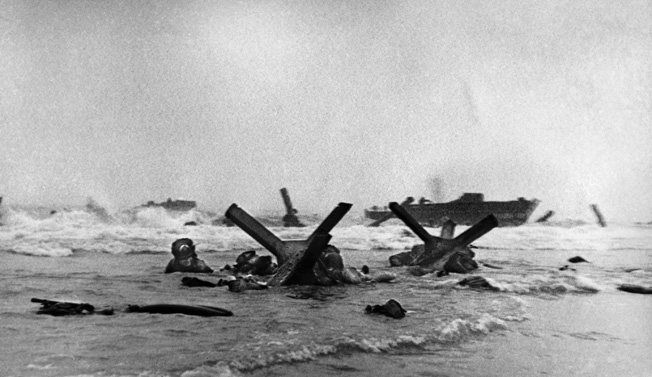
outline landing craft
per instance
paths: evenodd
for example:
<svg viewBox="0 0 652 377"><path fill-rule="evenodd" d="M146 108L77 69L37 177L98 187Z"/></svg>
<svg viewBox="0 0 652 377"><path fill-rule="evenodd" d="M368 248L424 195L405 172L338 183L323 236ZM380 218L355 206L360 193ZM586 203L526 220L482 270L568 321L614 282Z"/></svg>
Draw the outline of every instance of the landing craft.
<svg viewBox="0 0 652 377"><path fill-rule="evenodd" d="M441 227L448 219L459 225L473 225L492 213L498 221L498 227L513 226L518 226L526 223L533 212L541 202L537 199L528 200L521 197L513 201L484 201L484 195L480 193L465 193L459 198L450 202L440 203L435 203L422 197L417 203L402 205L412 217L422 224L426 224L433 227ZM374 220L386 219L395 216L389 209L375 206L365 210L365 217Z"/></svg>
<svg viewBox="0 0 652 377"><path fill-rule="evenodd" d="M160 207L164 208L168 210L179 211L188 211L196 207L196 202L188 200L173 200L169 197L166 202L156 203L153 201L149 201L142 207Z"/></svg>

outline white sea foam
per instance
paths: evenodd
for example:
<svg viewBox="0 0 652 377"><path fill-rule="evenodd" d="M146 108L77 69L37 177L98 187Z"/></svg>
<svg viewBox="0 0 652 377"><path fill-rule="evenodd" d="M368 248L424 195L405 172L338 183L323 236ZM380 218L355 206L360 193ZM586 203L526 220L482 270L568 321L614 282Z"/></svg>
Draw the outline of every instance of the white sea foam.
<svg viewBox="0 0 652 377"><path fill-rule="evenodd" d="M224 363L219 363L212 366L207 365L203 365L195 369L188 371L183 372L180 377L233 377L241 375L237 372L232 370L229 366Z"/></svg>
<svg viewBox="0 0 652 377"><path fill-rule="evenodd" d="M35 243L33 244L18 244L13 247L13 251L20 254L39 256L60 257L69 256L73 254L73 251L69 248L59 246L55 244Z"/></svg>
<svg viewBox="0 0 652 377"><path fill-rule="evenodd" d="M458 318L446 324L439 328L439 334L435 337L442 342L456 342L476 334L487 334L492 331L497 330L504 330L508 328L504 321L484 312L481 317L473 321Z"/></svg>

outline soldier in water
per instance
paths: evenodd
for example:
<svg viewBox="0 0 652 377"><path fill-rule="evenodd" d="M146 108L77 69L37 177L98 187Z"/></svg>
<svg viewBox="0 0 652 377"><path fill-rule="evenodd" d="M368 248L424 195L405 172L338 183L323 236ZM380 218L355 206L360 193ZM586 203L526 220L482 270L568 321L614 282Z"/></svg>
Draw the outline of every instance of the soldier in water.
<svg viewBox="0 0 652 377"><path fill-rule="evenodd" d="M202 273L212 273L213 271L204 261L198 258L195 250L195 246L190 238L181 238L173 242L171 251L174 257L168 264L165 270L165 273L179 272Z"/></svg>

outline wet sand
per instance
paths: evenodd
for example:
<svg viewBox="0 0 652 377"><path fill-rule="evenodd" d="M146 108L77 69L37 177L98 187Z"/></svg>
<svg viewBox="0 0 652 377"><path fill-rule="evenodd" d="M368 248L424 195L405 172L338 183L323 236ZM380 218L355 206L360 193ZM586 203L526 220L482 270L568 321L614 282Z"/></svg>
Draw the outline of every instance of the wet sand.
<svg viewBox="0 0 652 377"><path fill-rule="evenodd" d="M529 306L530 320L513 326L512 331L502 332L489 341L471 343L466 348L472 348L475 352L473 364L483 367L472 372L460 375L477 376L536 376L616 376L643 377L652 375L652 330L650 326L652 317L652 296L632 294L621 292L601 292L594 295L566 295L553 300L546 300L539 298L525 298Z"/></svg>

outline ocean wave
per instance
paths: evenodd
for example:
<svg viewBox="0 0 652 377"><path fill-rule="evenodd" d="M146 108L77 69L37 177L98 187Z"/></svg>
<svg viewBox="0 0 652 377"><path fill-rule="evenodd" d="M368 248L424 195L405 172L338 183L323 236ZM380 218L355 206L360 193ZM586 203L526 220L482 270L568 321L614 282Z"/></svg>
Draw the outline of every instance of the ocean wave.
<svg viewBox="0 0 652 377"><path fill-rule="evenodd" d="M349 355L359 352L366 353L386 353L399 352L406 349L424 349L430 345L458 343L466 341L477 336L485 336L495 331L505 331L508 327L506 322L488 313L484 313L473 319L467 319L457 318L425 331L418 334L406 334L383 337L361 337L345 336L322 344L314 343L299 345L286 344L286 348L272 353L248 355L228 363L229 368L242 372L248 372L258 369L280 364L312 361L321 356L342 354ZM218 370L223 371L224 365L220 365ZM201 370L205 371L202 366Z"/></svg>
<svg viewBox="0 0 652 377"><path fill-rule="evenodd" d="M2 250L9 253L35 256L54 257L65 257L73 255L73 250L69 248L54 245L39 243L34 244L20 244L16 245L9 249Z"/></svg>
<svg viewBox="0 0 652 377"><path fill-rule="evenodd" d="M517 279L513 277L511 281L503 280L497 280L490 278L486 278L489 283L500 291L521 294L548 294L559 295L569 293L596 293L605 290L605 286L588 277L580 275L560 274L552 273L550 274L536 274L527 276L523 276Z"/></svg>
<svg viewBox="0 0 652 377"><path fill-rule="evenodd" d="M239 228L212 224L216 214L199 210L192 210L185 212L173 212L157 207L142 207L111 213L95 203L86 207L60 210L52 213L45 209L27 209L7 208L3 218L4 226L0 227L0 248L16 250L18 244L33 246L38 243L53 243L50 256L68 256L71 251L64 248L114 253L128 253L143 250L169 250L169 246L176 238L191 237L197 244L201 242L206 249L220 251L226 250L260 248L260 245ZM632 226L601 228L594 225L570 228L527 224L520 227L494 229L473 244L480 251L548 252L565 251L579 253L608 250L648 250L652 229ZM339 249L366 251L406 250L423 243L402 225L385 225L377 228L343 222L332 230L333 242ZM281 239L307 239L316 228L316 223L302 228L286 228L268 220L268 228ZM16 252L37 255L48 255L47 246L28 251L24 246ZM438 235L438 229L426 229L434 235ZM198 226L183 226L189 222L194 222ZM459 233L467 227L459 227ZM85 240L93 240L93 246Z"/></svg>
<svg viewBox="0 0 652 377"><path fill-rule="evenodd" d="M207 365L203 365L195 369L183 372L180 377L234 377L242 375L230 367L225 363L221 362L213 366Z"/></svg>

